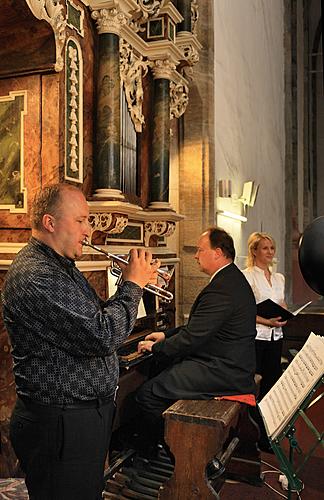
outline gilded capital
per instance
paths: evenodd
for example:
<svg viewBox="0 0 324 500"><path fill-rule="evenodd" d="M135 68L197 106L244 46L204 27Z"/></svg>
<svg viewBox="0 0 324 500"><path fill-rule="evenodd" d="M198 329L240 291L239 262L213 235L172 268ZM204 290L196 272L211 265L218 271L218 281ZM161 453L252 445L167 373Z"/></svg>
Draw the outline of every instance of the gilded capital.
<svg viewBox="0 0 324 500"><path fill-rule="evenodd" d="M110 9L106 9L94 10L91 15L94 20L96 21L98 33L100 34L107 33L112 33L120 36L122 27L126 24L128 19L125 14L121 12L116 8L112 8Z"/></svg>
<svg viewBox="0 0 324 500"><path fill-rule="evenodd" d="M172 75L176 68L176 65L169 59L165 59L163 60L156 60L152 62L152 71L154 79L165 79L172 80Z"/></svg>

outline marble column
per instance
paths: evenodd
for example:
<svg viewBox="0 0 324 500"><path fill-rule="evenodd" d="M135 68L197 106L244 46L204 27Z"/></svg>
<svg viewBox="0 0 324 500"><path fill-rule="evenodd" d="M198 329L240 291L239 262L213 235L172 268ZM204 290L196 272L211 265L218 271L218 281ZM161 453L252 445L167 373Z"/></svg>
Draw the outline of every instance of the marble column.
<svg viewBox="0 0 324 500"><path fill-rule="evenodd" d="M177 0L177 9L183 17L184 18L182 22L177 26L177 32L181 32L185 31L187 32L191 32L191 0Z"/></svg>
<svg viewBox="0 0 324 500"><path fill-rule="evenodd" d="M117 16L116 9L104 9L92 12L92 16L96 21L99 34L97 93L97 101L96 122L95 126L96 136L94 174L94 184L95 190L94 197L109 199L124 199L121 189L120 155L120 65L119 38L121 27L125 20L122 15Z"/></svg>
<svg viewBox="0 0 324 500"><path fill-rule="evenodd" d="M149 186L150 198L149 209L169 209L169 174L170 152L170 83L171 71L174 66L167 60L163 61L155 61L153 69L154 84L153 109L153 131L151 153Z"/></svg>

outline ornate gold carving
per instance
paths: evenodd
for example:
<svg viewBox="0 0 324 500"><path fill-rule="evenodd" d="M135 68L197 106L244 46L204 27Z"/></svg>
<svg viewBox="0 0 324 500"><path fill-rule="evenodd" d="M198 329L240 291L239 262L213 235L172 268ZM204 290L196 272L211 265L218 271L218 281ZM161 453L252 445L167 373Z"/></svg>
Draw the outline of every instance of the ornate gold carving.
<svg viewBox="0 0 324 500"><path fill-rule="evenodd" d="M176 69L176 66L169 58L161 60L156 60L152 62L152 70L154 78L155 79L162 79L162 78L171 80L173 71Z"/></svg>
<svg viewBox="0 0 324 500"><path fill-rule="evenodd" d="M150 238L153 236L160 236L169 237L174 233L175 229L175 223L168 221L151 221L145 223L144 228L144 243L145 247L150 247Z"/></svg>
<svg viewBox="0 0 324 500"><path fill-rule="evenodd" d="M197 64L199 61L199 54L197 49L191 45L180 45L181 44L178 45L181 51L182 51L183 57L188 63L188 64L193 65Z"/></svg>
<svg viewBox="0 0 324 500"><path fill-rule="evenodd" d="M136 0L139 8L133 13L133 17L129 24L130 26L135 32L144 31L144 28L140 25L146 22L150 18L155 17L159 14L161 7L169 0Z"/></svg>
<svg viewBox="0 0 324 500"><path fill-rule="evenodd" d="M198 34L197 33L197 25L199 17L199 12L198 1L196 0L192 0L191 3L191 30L194 35Z"/></svg>
<svg viewBox="0 0 324 500"><path fill-rule="evenodd" d="M96 21L98 32L99 34L106 33L113 33L120 36L121 30L123 25L127 23L127 18L125 14L120 11L116 8L109 9L94 10L90 16Z"/></svg>
<svg viewBox="0 0 324 500"><path fill-rule="evenodd" d="M89 238L90 244L92 241L92 236L95 231L100 231L104 232L108 230L112 223L113 217L111 213L93 213L89 215L89 222L91 230L91 234Z"/></svg>
<svg viewBox="0 0 324 500"><path fill-rule="evenodd" d="M185 111L187 107L189 99L188 94L189 90L187 85L184 83L178 83L170 82L170 119L175 118L179 118Z"/></svg>
<svg viewBox="0 0 324 500"><path fill-rule="evenodd" d="M64 6L60 2L60 0L26 0L27 4L35 17L38 19L47 21L51 26L54 32L56 48L56 58L55 71L60 72L64 66L64 61L62 54L63 49L66 38L66 25L67 23L65 15L63 13Z"/></svg>
<svg viewBox="0 0 324 500"><path fill-rule="evenodd" d="M144 117L142 113L143 92L142 79L146 74L148 70L149 65L148 61L144 61L142 56L137 57L129 44L122 39L120 41L120 73L124 88L129 112L136 131L141 133L144 122Z"/></svg>
<svg viewBox="0 0 324 500"><path fill-rule="evenodd" d="M121 234L127 225L128 221L128 216L120 214L116 214L109 212L105 213L91 213L89 217L89 222L91 229L91 234L89 239L90 243L92 240L92 236L95 231L98 231L109 234Z"/></svg>
<svg viewBox="0 0 324 500"><path fill-rule="evenodd" d="M128 221L128 217L127 217L123 215L118 215L114 214L113 221L113 225L111 229L109 229L108 234L118 234L122 233L127 225Z"/></svg>

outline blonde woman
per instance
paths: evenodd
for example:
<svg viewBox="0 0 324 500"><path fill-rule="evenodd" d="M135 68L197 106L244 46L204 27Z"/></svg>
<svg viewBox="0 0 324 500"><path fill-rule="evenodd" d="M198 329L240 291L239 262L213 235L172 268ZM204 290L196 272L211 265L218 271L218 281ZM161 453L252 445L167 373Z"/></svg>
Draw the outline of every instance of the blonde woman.
<svg viewBox="0 0 324 500"><path fill-rule="evenodd" d="M276 249L275 241L268 233L260 232L253 232L248 239L248 248L247 267L243 272L251 286L257 303L270 299L275 302L286 308L286 305L284 296L285 282L284 276L280 273L272 272L271 268ZM256 327L257 331L256 340L256 372L262 375L262 380L260 390L260 399L265 395L278 379L281 375L281 358L283 333L282 328L286 323L286 321L281 321L281 317L267 319L256 315Z"/></svg>
<svg viewBox="0 0 324 500"><path fill-rule="evenodd" d="M260 232L253 232L248 239L248 248L247 267L243 272L249 283L253 291L257 304L267 299L270 299L275 302L286 308L285 297L284 299L285 283L284 277L281 273L271 272L272 264L276 249L275 241L268 233ZM260 401L280 377L282 373L281 364L282 342L283 334L282 327L287 323L279 317L267 319L257 315L256 318L256 327L257 333L255 342L256 352L256 372L262 376L259 397ZM265 451L270 451L268 440L262 423L258 418L260 426L261 435L259 443L260 448Z"/></svg>

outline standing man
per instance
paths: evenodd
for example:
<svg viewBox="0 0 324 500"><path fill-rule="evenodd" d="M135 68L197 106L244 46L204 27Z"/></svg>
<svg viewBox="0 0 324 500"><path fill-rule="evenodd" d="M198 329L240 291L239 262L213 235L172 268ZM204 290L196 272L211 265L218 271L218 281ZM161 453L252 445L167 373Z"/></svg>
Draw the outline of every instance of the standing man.
<svg viewBox="0 0 324 500"><path fill-rule="evenodd" d="M158 264L151 265L151 254L142 250L131 249L129 264L123 270L123 282L114 297L105 302L101 301L82 274L75 266L75 260L81 257L83 240L89 236L88 207L85 197L79 189L69 184L57 184L45 188L35 199L32 212L32 237L26 247L20 251L7 274L2 296L4 320L11 340L18 399L11 419L10 438L25 475L30 500L98 500L102 498L104 464L110 440L115 395L119 374L116 350L133 329L143 288L156 273Z"/></svg>
<svg viewBox="0 0 324 500"><path fill-rule="evenodd" d="M235 257L235 251L233 241L230 235L220 228L212 227L200 236L195 257L202 271L210 276L209 284L201 291L193 304L187 325L163 332L155 332L147 336L145 340L139 343L138 352L152 351L156 360L168 366L162 372L142 385L136 396L136 401L142 414L143 435L140 441L145 450L144 438L154 432L157 439L163 437L163 427L162 412L179 399L209 399L215 396L238 395L253 395L255 391L254 377L255 369L255 350L254 339L256 332L255 316L256 312L255 300L251 287L242 273L233 262Z"/></svg>

